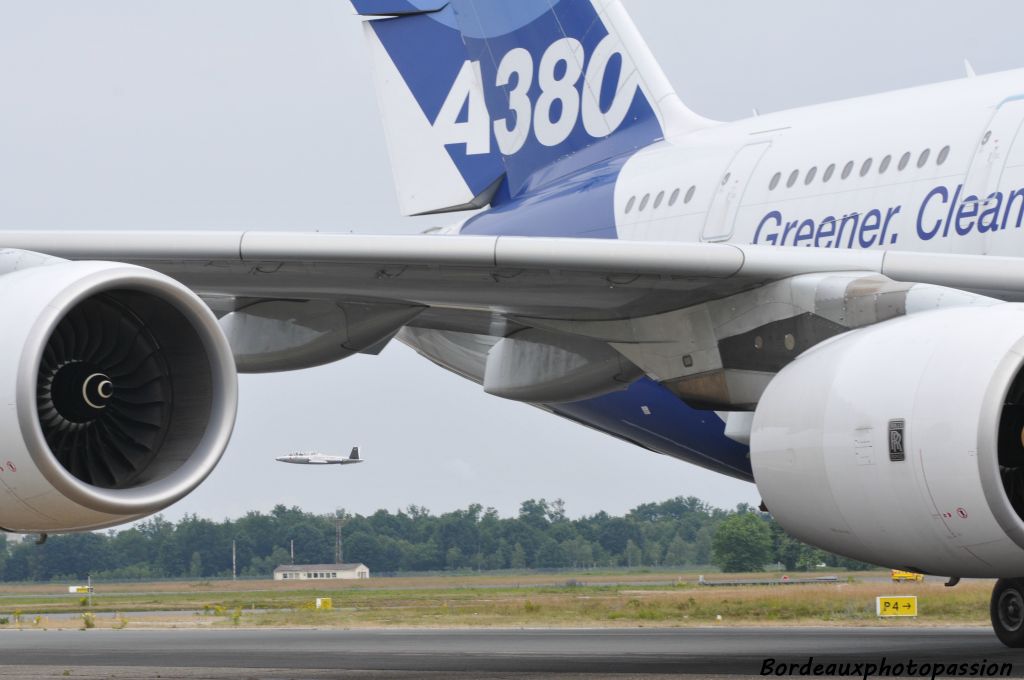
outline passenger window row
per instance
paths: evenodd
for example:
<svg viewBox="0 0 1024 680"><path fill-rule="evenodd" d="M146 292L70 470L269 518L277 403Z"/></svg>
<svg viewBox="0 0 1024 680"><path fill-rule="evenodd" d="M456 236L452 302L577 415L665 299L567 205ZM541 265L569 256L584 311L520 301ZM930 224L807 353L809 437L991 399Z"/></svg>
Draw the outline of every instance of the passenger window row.
<svg viewBox="0 0 1024 680"><path fill-rule="evenodd" d="M873 158L869 157L862 162L858 170L855 161L848 161L840 170L836 164L829 164L821 174L821 183L828 183L839 169L839 180L847 180L854 172L856 168L859 177L865 177L871 172L874 162ZM912 159L912 153L908 151L903 154L896 163L896 170L901 172L908 168ZM893 155L887 155L878 163L877 172L881 176L887 172L893 163ZM920 169L925 167L931 157L931 150L926 148L917 156L916 167ZM807 186L812 184L818 176L818 167L814 166L807 170L803 177L803 184ZM800 170L792 170L785 179L785 188L791 188L796 185L800 177ZM936 157L935 162L937 166L943 165L948 158L951 148L947 145L940 150ZM783 176L782 172L776 172L772 177L769 183L769 190L773 191L779 187L782 182Z"/></svg>
<svg viewBox="0 0 1024 680"><path fill-rule="evenodd" d="M643 212L649 207L653 210L660 208L665 202L666 191L662 190L655 195L652 203L652 193L644 194L641 198L637 195L631 196L628 200L625 207L625 213L629 214L636 208L638 212ZM681 188L675 188L668 197L667 206L672 208L678 202L682 193ZM696 185L689 187L682 199L684 205L690 203L693 199L696 192Z"/></svg>

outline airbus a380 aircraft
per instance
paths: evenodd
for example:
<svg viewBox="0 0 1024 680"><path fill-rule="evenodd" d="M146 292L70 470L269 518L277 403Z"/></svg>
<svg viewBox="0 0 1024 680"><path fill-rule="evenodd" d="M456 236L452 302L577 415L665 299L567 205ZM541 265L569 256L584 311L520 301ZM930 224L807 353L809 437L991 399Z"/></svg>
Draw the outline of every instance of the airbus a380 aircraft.
<svg viewBox="0 0 1024 680"><path fill-rule="evenodd" d="M0 431L6 432L0 480L0 526L15 531L68 531L110 526L160 510L194 489L217 464L234 424L237 372L287 371L381 350L393 337L500 397L522 401L658 452L757 484L767 507L791 535L826 549L878 564L953 577L1000 577L991 600L993 625L1005 644L1024 647L1024 270L1024 70L721 123L696 116L678 99L618 0L352 0L365 22L400 200L407 215L480 210L432 234L413 237L302 233L4 232L0 238L0 304L6 312L0 367Z"/></svg>

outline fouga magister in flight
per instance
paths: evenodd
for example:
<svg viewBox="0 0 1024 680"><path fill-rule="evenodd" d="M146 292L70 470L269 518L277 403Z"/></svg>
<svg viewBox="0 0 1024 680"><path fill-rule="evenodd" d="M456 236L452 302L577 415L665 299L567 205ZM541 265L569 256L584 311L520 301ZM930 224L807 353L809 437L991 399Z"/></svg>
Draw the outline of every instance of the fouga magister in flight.
<svg viewBox="0 0 1024 680"><path fill-rule="evenodd" d="M195 488L217 464L234 426L238 373L290 371L379 351L394 338L495 396L527 403L644 448L756 484L768 510L792 536L827 550L880 565L944 577L998 577L991 599L991 622L1004 644L1024 647L1024 113L1024 69L723 122L699 117L681 102L619 0L351 0L364 22L400 204L405 214L435 214L438 228L417 237L340 233L7 231L0 234L0 358L0 430L4 440L0 528L24 532L87 530L132 521L169 506Z"/></svg>
<svg viewBox="0 0 1024 680"><path fill-rule="evenodd" d="M360 457L360 450L358 446L354 446L351 450L349 457L328 455L312 452L308 453L304 452L296 452L275 458L275 461L295 464L314 465L346 465L364 462Z"/></svg>

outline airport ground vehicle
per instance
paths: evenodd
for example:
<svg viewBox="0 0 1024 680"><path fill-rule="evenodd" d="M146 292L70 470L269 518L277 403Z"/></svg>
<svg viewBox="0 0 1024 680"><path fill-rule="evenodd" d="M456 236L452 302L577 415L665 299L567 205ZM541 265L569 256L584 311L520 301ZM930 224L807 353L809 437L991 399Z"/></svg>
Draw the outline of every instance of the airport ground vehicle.
<svg viewBox="0 0 1024 680"><path fill-rule="evenodd" d="M918 573L897 569L891 569L891 580L894 582L924 582L924 575Z"/></svg>

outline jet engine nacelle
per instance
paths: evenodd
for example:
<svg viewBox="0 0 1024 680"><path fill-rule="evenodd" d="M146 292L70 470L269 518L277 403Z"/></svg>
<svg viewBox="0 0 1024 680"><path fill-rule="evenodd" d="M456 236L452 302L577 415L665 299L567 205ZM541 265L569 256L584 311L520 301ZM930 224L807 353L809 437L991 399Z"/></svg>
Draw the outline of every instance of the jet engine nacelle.
<svg viewBox="0 0 1024 680"><path fill-rule="evenodd" d="M770 383L755 412L751 437L751 462L756 483L770 512L789 533L799 539L837 553L876 564L950 576L996 577L1024 575L1024 431L1024 304L999 304L987 307L951 308L912 315L841 335L814 348L784 368Z"/></svg>
<svg viewBox="0 0 1024 680"><path fill-rule="evenodd" d="M10 531L33 532L84 530L114 525L161 510L189 493L212 471L224 451L233 427L237 401L237 381L231 351L211 312L202 301L182 285L162 275L140 267L104 262L55 262L0 275L0 308L5 316L0 347L0 527Z"/></svg>

